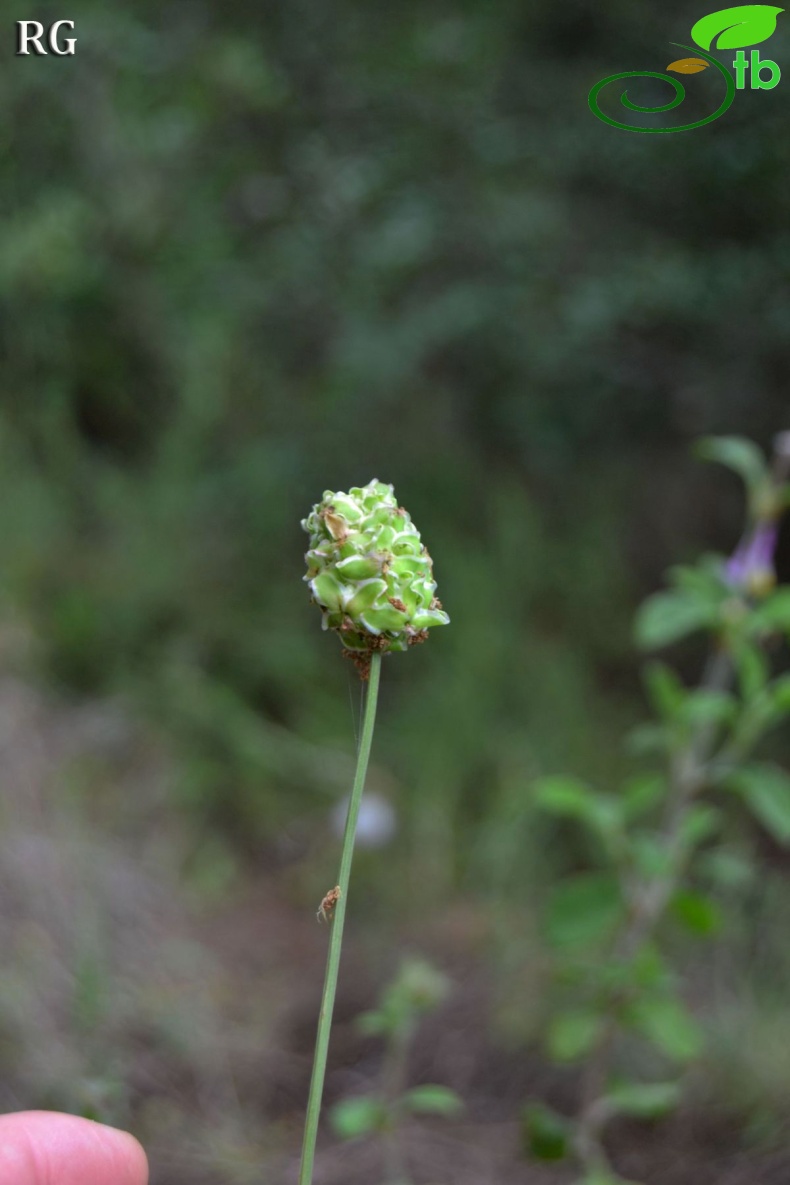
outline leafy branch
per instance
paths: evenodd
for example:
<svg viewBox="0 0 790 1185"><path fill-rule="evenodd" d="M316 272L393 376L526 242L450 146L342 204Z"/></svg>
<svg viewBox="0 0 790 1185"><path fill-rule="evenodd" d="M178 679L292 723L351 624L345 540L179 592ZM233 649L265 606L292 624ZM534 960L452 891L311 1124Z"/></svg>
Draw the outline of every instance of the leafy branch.
<svg viewBox="0 0 790 1185"><path fill-rule="evenodd" d="M718 926L716 903L695 888L700 854L719 837L726 814L719 803L734 795L780 843L790 843L790 776L777 766L752 761L752 752L765 734L790 714L790 675L772 675L768 654L776 637L790 636L790 589L777 588L773 562L778 522L789 502L790 436L777 437L773 467L750 441L727 437L703 442L701 456L724 464L742 477L747 490L747 521L742 540L728 561L704 556L696 566L672 569L669 589L649 597L637 617L637 640L645 650L671 645L700 630L710 635L711 651L697 688L687 688L671 666L654 660L645 667L646 690L657 719L631 736L633 749L652 763L614 793L601 792L572 777L542 778L535 787L536 802L545 812L580 823L593 838L599 867L563 880L551 894L546 917L547 937L556 954L557 973L565 1004L552 1018L548 1036L549 1052L556 1061L582 1063L580 1104L573 1121L533 1103L525 1118L531 1152L550 1160L572 1152L583 1170L582 1185L611 1185L619 1181L604 1145L605 1130L616 1115L654 1117L674 1107L682 1092L678 1070L699 1055L703 1042L701 1030L681 999L677 976L662 951L663 923L671 915L700 937ZM648 1042L668 1070L659 1081L632 1081L615 1076L624 1036Z"/></svg>

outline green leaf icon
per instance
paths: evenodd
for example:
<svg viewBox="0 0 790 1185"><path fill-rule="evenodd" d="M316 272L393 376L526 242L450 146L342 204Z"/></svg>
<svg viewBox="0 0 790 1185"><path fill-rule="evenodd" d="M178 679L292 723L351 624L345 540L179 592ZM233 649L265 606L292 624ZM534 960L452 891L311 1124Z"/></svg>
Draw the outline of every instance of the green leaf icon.
<svg viewBox="0 0 790 1185"><path fill-rule="evenodd" d="M696 22L691 31L692 39L703 49L710 50L718 34L715 49L735 49L758 44L768 39L775 32L777 16L785 9L767 5L758 4L732 7L709 14Z"/></svg>

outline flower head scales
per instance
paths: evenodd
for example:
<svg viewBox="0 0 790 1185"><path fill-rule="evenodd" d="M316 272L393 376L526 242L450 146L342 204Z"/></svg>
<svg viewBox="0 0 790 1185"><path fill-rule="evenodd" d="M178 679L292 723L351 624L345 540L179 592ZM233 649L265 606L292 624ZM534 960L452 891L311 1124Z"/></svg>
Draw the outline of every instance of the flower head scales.
<svg viewBox="0 0 790 1185"><path fill-rule="evenodd" d="M301 525L310 537L305 578L322 613L322 628L336 630L345 648L354 655L363 674L372 651L403 650L426 639L429 628L450 622L437 597L431 557L407 511L398 505L392 486L374 479L363 487L352 487L348 493L327 491Z"/></svg>

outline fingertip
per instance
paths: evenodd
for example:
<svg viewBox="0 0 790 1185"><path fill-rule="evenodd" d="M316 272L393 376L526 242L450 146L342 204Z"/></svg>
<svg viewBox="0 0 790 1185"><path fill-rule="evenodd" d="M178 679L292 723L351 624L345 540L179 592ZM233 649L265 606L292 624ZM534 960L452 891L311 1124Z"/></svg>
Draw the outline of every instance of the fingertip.
<svg viewBox="0 0 790 1185"><path fill-rule="evenodd" d="M127 1178L129 1185L148 1185L149 1177L149 1168L146 1153L137 1138L128 1132L100 1124L96 1124L101 1130L101 1139L106 1140L109 1154L118 1162L120 1171L126 1173L126 1179L122 1175L119 1179L125 1182Z"/></svg>
<svg viewBox="0 0 790 1185"><path fill-rule="evenodd" d="M0 1116L0 1180L3 1185L49 1185L54 1181L63 1185L148 1185L148 1162L142 1146L131 1134L87 1119L55 1112L31 1111Z"/></svg>

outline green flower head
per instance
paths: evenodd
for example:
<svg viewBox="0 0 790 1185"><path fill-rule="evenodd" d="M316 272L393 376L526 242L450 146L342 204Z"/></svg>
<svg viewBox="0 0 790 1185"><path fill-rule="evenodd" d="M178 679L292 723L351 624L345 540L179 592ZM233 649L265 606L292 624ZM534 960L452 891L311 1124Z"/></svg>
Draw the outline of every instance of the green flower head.
<svg viewBox="0 0 790 1185"><path fill-rule="evenodd" d="M322 628L335 630L363 673L372 651L405 650L411 645L425 640L430 627L450 623L437 598L432 561L406 509L399 507L391 485L374 480L364 487L353 487L348 493L327 491L301 525L310 537L305 580L322 612Z"/></svg>

